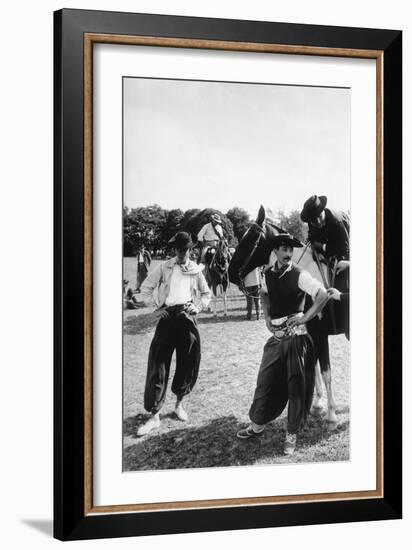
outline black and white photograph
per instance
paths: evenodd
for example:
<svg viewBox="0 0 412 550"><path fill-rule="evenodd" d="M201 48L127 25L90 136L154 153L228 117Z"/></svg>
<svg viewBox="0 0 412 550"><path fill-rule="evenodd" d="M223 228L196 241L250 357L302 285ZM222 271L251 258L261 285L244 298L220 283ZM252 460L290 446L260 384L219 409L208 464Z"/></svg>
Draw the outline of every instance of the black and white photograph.
<svg viewBox="0 0 412 550"><path fill-rule="evenodd" d="M133 550L287 549L316 550L325 543L342 550L365 541L376 550L403 549L412 535L412 476L407 474L412 450L412 401L407 392L411 357L412 195L408 179L412 109L403 109L412 81L412 20L406 2L377 3L348 0L341 9L325 0L285 2L130 0L115 3L110 0L23 2L3 4L1 115L4 154L0 163L3 197L0 221L2 238L2 389L1 540L3 549L52 550L65 541L73 548ZM15 292L31 297L22 304Z"/></svg>
<svg viewBox="0 0 412 550"><path fill-rule="evenodd" d="M235 82L123 77L123 471L160 470L350 461L350 422L351 418L349 312L351 186L350 133L351 92L349 88L289 85L284 83Z"/></svg>

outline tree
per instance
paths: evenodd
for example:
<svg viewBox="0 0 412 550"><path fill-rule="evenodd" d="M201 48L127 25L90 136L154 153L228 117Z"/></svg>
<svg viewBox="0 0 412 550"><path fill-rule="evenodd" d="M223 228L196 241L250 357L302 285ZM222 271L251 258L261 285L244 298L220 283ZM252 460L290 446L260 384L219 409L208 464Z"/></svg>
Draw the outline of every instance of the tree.
<svg viewBox="0 0 412 550"><path fill-rule="evenodd" d="M301 220L300 216L300 212L296 210L291 211L287 216L283 210L279 210L276 216L276 223L288 232L293 236L303 242L305 242L307 238L307 227L305 223Z"/></svg>
<svg viewBox="0 0 412 550"><path fill-rule="evenodd" d="M134 247L135 237L133 231L133 227L130 222L129 215L129 211L128 207L124 207L123 210L123 256L130 256L134 255Z"/></svg>
<svg viewBox="0 0 412 550"><path fill-rule="evenodd" d="M184 225L183 220L182 221L182 230L189 232L192 236L193 240L197 241L197 234L204 225L210 222L211 216L213 214L218 214L222 221L222 226L229 245L236 245L237 241L234 235L232 222L221 212L214 209L208 208L198 212L197 214L191 215Z"/></svg>
<svg viewBox="0 0 412 550"><path fill-rule="evenodd" d="M173 209L167 212L165 224L162 231L162 238L163 246L166 246L168 242L173 236L176 232L180 230L180 226L184 216L184 212L180 209Z"/></svg>
<svg viewBox="0 0 412 550"><path fill-rule="evenodd" d="M189 209L185 211L182 219L180 223L180 229L184 231L186 231L185 227L186 228L189 221L192 217L198 214L201 210L197 208L192 208L194 209Z"/></svg>
<svg viewBox="0 0 412 550"><path fill-rule="evenodd" d="M166 222L166 211L158 205L153 205L146 207L140 207L129 210L126 208L123 212L124 242L124 255L135 255L139 246L144 245L145 247L153 250L162 247L162 235Z"/></svg>
<svg viewBox="0 0 412 550"><path fill-rule="evenodd" d="M227 218L232 222L234 235L240 241L245 232L250 227L251 223L248 212L241 208L237 207L232 207L226 214Z"/></svg>

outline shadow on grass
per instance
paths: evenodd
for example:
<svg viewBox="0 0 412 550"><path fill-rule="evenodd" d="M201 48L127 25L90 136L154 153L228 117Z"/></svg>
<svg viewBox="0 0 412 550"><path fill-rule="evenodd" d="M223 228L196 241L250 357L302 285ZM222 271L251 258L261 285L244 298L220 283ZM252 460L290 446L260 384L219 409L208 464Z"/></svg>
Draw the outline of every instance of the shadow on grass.
<svg viewBox="0 0 412 550"><path fill-rule="evenodd" d="M207 316L199 316L197 320L198 324L220 323L233 322L251 322L246 320L246 311L244 315L235 315L230 313L226 316L223 315L223 313L219 312L216 318L212 313Z"/></svg>
<svg viewBox="0 0 412 550"><path fill-rule="evenodd" d="M124 334L129 335L135 335L149 333L155 328L157 322L152 313L139 313L141 314L131 315L124 320ZM225 317L221 311L216 318L212 313L206 314L201 314L197 319L198 324L204 324L228 322L241 322L243 321L247 322L246 317L246 311L244 315L238 315L230 313Z"/></svg>
<svg viewBox="0 0 412 550"><path fill-rule="evenodd" d="M124 324L124 334L129 335L134 335L147 333L151 331L154 327L156 325L156 321L152 313L140 313L135 315L131 315L125 319Z"/></svg>
<svg viewBox="0 0 412 550"><path fill-rule="evenodd" d="M125 420L124 424L125 434L136 438L137 443L126 447L123 454L123 471L177 469L252 465L257 463L296 462L314 461L305 459L308 448L336 436L348 430L349 422L343 422L332 432L328 431L322 418L310 417L307 427L299 433L296 453L291 459L283 456L283 448L285 436L284 420L278 419L268 425L263 436L252 440L239 440L235 434L242 426L234 415L214 419L208 424L196 427L188 426L163 432L158 430L140 439L135 436L137 428L148 416L139 415ZM323 461L333 459L323 457Z"/></svg>

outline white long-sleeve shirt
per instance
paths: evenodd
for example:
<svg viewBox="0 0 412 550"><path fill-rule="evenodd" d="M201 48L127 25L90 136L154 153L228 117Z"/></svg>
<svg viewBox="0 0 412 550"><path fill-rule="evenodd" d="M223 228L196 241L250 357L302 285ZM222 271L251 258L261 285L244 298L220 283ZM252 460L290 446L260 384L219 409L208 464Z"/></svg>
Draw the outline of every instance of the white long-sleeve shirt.
<svg viewBox="0 0 412 550"><path fill-rule="evenodd" d="M172 258L157 265L154 269L150 271L148 276L142 284L140 297L146 305L154 304L157 308L166 305L174 305L192 300L197 307L204 309L208 306L211 297L211 293L202 271L204 267L202 264L196 264L190 260L183 266L177 265L176 258ZM181 277L185 277L185 281L182 283ZM189 285L189 294L187 294L187 285ZM181 272L176 276L177 269ZM175 273L175 280L172 280ZM185 271L184 275L181 270Z"/></svg>
<svg viewBox="0 0 412 550"><path fill-rule="evenodd" d="M223 231L221 225L218 224L214 227L211 221L202 227L197 236L199 242L206 241L218 240L223 237Z"/></svg>

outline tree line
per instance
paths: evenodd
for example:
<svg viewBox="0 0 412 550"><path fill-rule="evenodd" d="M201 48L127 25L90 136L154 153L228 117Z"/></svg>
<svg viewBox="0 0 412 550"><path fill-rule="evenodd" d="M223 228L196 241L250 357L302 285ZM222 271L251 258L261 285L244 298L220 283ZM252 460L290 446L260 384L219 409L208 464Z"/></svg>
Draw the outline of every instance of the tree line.
<svg viewBox="0 0 412 550"><path fill-rule="evenodd" d="M186 231L191 234L193 240L197 241L197 235L203 225L209 222L211 214L218 214L222 221L222 226L229 245L235 247L253 222L246 210L235 206L225 213L211 208L201 209L195 208L184 211L180 209L167 210L158 205L154 205L129 209L126 205L123 210L123 242L124 256L133 256L142 245L155 254L165 250L170 239L178 231ZM299 211L293 211L287 214L280 209L274 217L275 223L303 241L306 237L306 226L301 222Z"/></svg>

